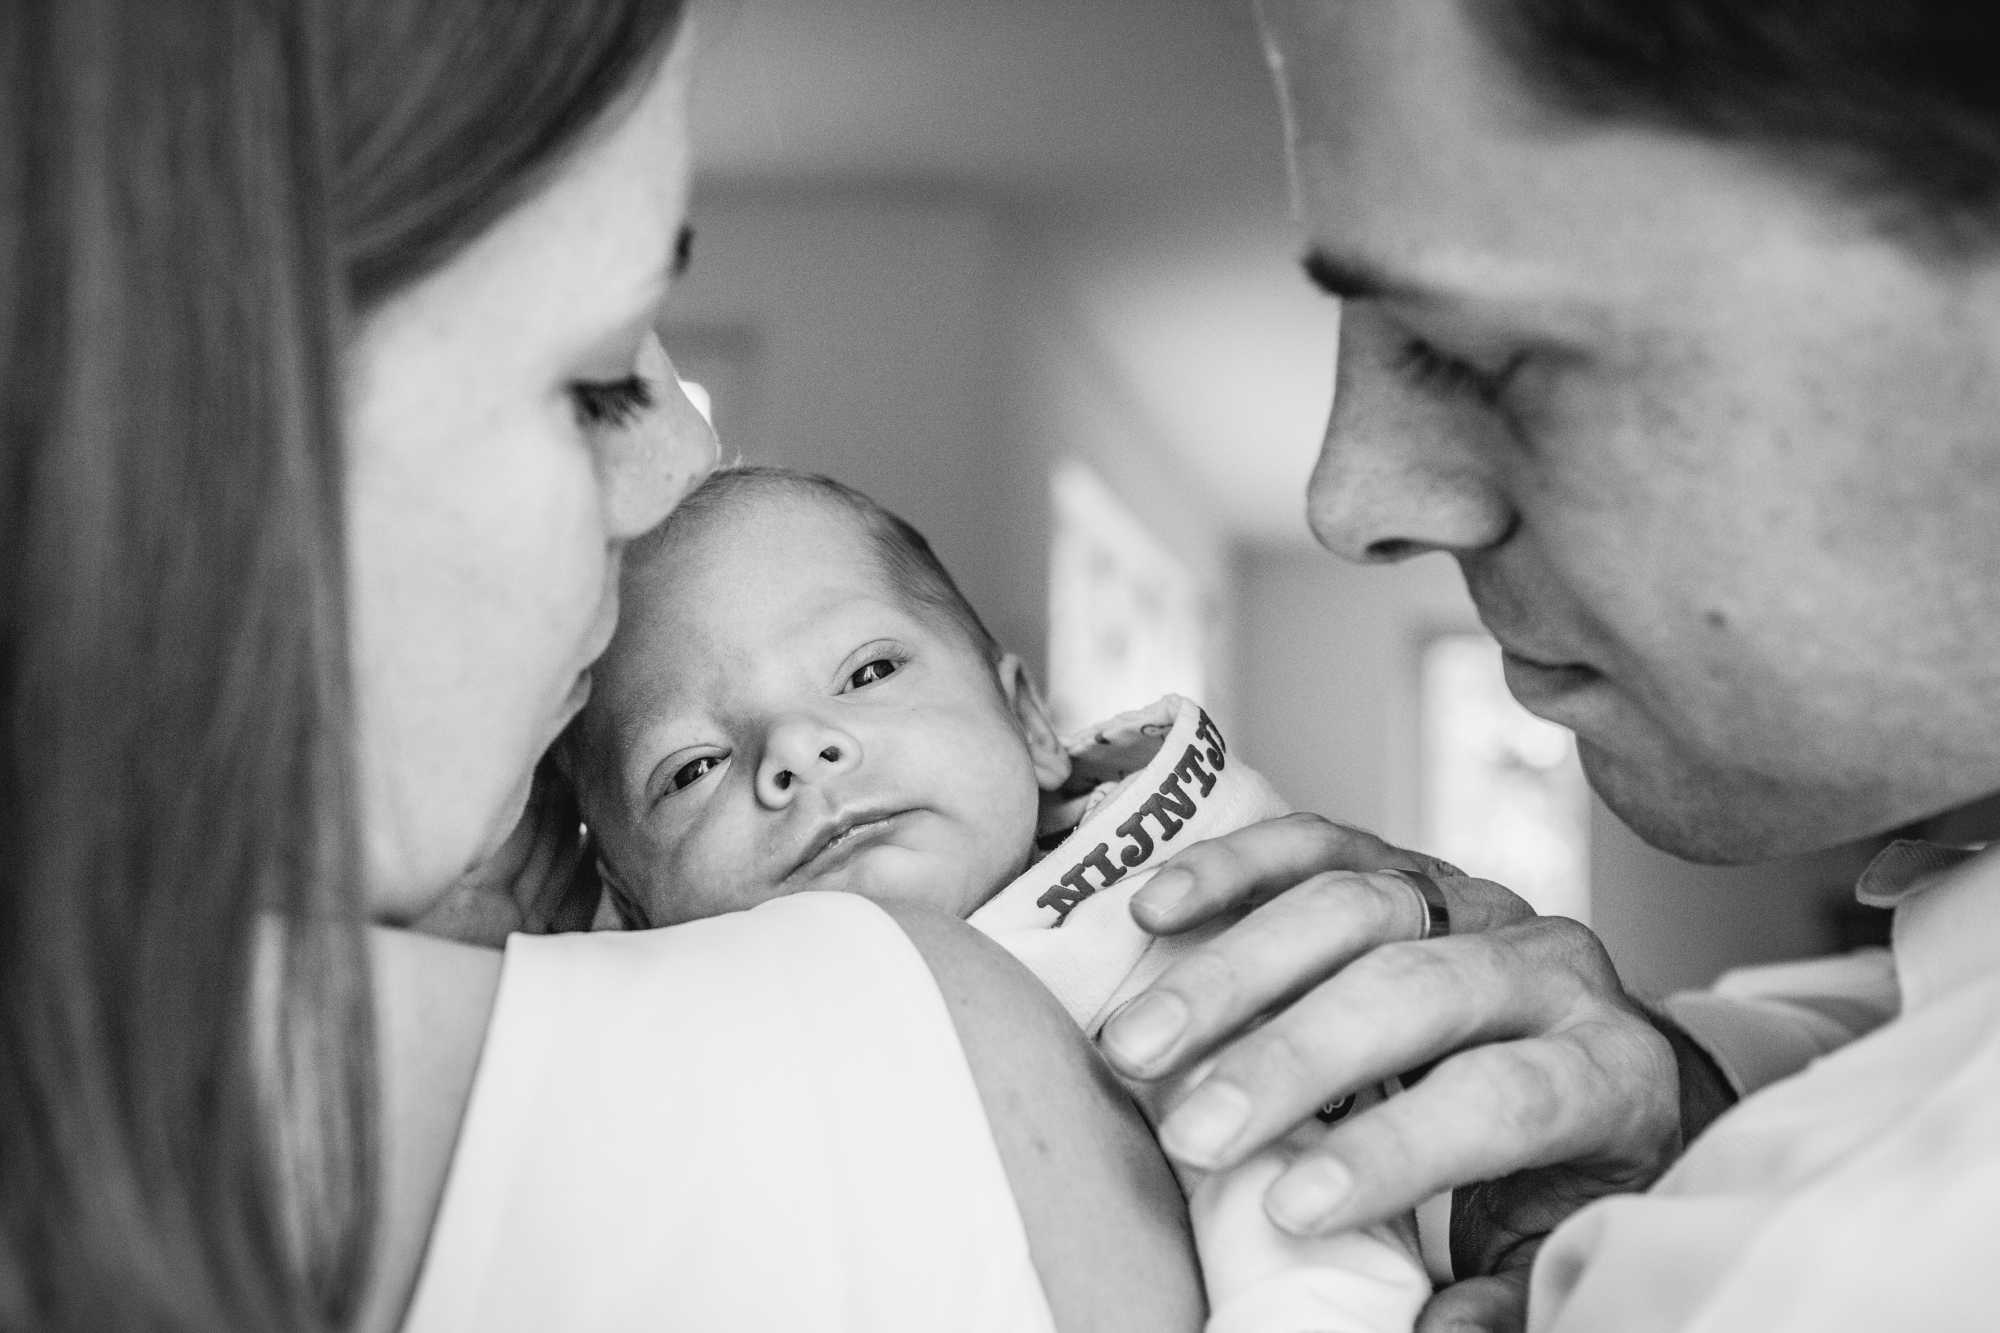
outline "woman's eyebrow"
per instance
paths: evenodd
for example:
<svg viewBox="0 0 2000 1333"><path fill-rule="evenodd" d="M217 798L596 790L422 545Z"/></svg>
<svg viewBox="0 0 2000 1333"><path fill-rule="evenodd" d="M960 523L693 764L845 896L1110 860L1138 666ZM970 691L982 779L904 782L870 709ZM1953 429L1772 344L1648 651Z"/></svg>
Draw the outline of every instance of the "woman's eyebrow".
<svg viewBox="0 0 2000 1333"><path fill-rule="evenodd" d="M668 287L686 273L691 264L695 231L692 225L683 222L675 232L673 238L656 266L645 273L643 285L646 322L650 324L658 312L651 307L657 307L664 298Z"/></svg>

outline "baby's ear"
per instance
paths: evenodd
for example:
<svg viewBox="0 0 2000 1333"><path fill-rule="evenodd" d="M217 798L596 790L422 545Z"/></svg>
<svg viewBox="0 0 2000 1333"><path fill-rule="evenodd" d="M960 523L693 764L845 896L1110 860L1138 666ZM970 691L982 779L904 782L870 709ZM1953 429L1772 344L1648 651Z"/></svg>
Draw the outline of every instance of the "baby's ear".
<svg viewBox="0 0 2000 1333"><path fill-rule="evenodd" d="M1005 652L995 667L1001 693L1014 715L1028 747L1039 788L1046 793L1058 790L1070 776L1071 761L1057 734L1045 703L1034 681L1017 655Z"/></svg>

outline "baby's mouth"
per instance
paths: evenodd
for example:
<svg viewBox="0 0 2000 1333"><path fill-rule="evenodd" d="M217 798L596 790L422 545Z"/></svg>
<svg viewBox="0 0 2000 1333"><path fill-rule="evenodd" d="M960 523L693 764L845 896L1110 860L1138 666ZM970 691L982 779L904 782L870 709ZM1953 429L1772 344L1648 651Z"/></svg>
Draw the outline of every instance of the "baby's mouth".
<svg viewBox="0 0 2000 1333"><path fill-rule="evenodd" d="M907 811L854 811L832 820L817 831L788 878L807 872L819 873L831 869L852 854L862 849L893 830Z"/></svg>

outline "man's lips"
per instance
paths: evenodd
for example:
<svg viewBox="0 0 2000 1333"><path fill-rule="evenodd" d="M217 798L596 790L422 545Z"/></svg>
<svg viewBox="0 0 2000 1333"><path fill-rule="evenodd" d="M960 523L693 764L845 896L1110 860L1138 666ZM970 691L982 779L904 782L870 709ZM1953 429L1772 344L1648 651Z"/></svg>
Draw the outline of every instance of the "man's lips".
<svg viewBox="0 0 2000 1333"><path fill-rule="evenodd" d="M1548 644L1537 642L1536 625L1550 626L1550 618L1533 610L1543 600L1516 594L1515 585L1503 578L1498 568L1489 564L1461 562L1466 584L1481 621L1501 649L1503 673L1510 693L1531 712L1606 679L1600 670Z"/></svg>
<svg viewBox="0 0 2000 1333"><path fill-rule="evenodd" d="M1513 633L1497 626L1482 607L1481 622L1497 643L1501 651L1503 664L1510 674L1519 673L1589 676L1601 674L1576 658L1569 658L1559 651L1545 650L1539 645L1531 643L1528 635Z"/></svg>
<svg viewBox="0 0 2000 1333"><path fill-rule="evenodd" d="M799 859L786 878L790 878L817 866L824 868L853 850L857 850L877 836L890 830L909 811L892 808L848 810L816 827Z"/></svg>
<svg viewBox="0 0 2000 1333"><path fill-rule="evenodd" d="M1540 670L1590 669L1573 660L1563 658L1556 654L1544 654L1515 647L1503 639L1499 644L1504 660L1515 664Z"/></svg>
<svg viewBox="0 0 2000 1333"><path fill-rule="evenodd" d="M1503 645L1502 652L1503 673L1511 693L1531 710L1536 702L1567 694L1601 680L1602 676L1595 668L1576 662L1551 661L1524 654Z"/></svg>

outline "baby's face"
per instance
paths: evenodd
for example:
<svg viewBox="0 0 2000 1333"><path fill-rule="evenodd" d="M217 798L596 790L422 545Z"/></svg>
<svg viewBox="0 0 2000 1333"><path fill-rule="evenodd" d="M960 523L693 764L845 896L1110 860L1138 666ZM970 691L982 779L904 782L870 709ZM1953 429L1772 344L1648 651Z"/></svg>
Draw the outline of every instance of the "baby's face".
<svg viewBox="0 0 2000 1333"><path fill-rule="evenodd" d="M589 772L581 775L592 826L627 890L656 926L710 916L806 889L840 890L880 899L924 901L964 916L1025 866L1033 844L1041 779L1017 706L1034 708L1016 662L997 670L944 618L918 611L886 579L857 520L835 506L795 496L741 496L677 537L626 580L626 608L616 639L594 671L594 694L583 721Z"/></svg>

